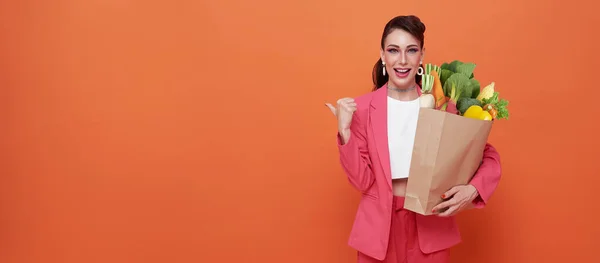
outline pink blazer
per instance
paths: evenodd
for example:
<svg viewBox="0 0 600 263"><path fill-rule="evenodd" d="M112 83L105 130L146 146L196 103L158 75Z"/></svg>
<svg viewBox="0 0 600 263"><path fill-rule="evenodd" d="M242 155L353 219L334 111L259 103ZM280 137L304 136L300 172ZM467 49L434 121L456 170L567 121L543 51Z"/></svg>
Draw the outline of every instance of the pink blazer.
<svg viewBox="0 0 600 263"><path fill-rule="evenodd" d="M362 194L349 239L349 245L355 249L369 256L382 261L386 254L388 244L392 211L392 191L390 166L387 131L387 89L385 86L377 90L356 98L357 108L354 114L351 126L351 136L348 142L342 146L340 134L336 135L342 167L346 173L349 181ZM417 228L420 246L424 254L449 248L461 242L461 237L454 217L424 216L417 214ZM470 183L478 190L479 196L474 202L475 208L483 208L498 185L501 175L500 156L492 145L487 144L484 150L483 162Z"/></svg>

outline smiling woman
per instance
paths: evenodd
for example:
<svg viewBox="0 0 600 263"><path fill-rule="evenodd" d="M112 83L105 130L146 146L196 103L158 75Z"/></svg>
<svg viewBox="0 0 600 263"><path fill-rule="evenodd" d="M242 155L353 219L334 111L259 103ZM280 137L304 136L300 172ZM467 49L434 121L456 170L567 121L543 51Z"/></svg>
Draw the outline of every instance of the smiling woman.
<svg viewBox="0 0 600 263"><path fill-rule="evenodd" d="M337 101L337 107L327 104L338 120L337 142L342 166L353 186L362 193L349 244L358 251L358 263L372 262L445 263L449 261L449 249L461 241L453 215L469 207L482 207L486 204L479 195L489 196L495 190L500 177L499 155L489 143L483 155L482 164L473 179L485 184L477 188L473 184L458 185L448 190L443 198L447 200L436 207L436 215L426 216L404 209L404 201L421 101L421 90L419 84L423 73L424 41L425 26L417 16L397 16L387 23L382 34L380 57L373 70L374 91L357 98L343 98Z"/></svg>
<svg viewBox="0 0 600 263"><path fill-rule="evenodd" d="M381 57L374 66L373 73L373 79L376 89L380 88L390 81L393 85L387 85L403 90L410 88L421 81L421 75L417 72L421 67L425 52L424 45L424 35L426 27L417 16L408 16L401 19L394 19L387 23L383 31L381 42Z"/></svg>

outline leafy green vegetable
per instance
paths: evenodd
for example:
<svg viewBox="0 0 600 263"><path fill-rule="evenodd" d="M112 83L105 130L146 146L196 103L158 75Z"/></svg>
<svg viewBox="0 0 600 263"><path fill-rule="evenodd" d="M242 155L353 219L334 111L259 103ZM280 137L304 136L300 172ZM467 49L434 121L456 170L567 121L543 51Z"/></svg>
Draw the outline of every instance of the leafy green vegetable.
<svg viewBox="0 0 600 263"><path fill-rule="evenodd" d="M439 67L442 69L450 70L450 66L449 63L445 62Z"/></svg>
<svg viewBox="0 0 600 263"><path fill-rule="evenodd" d="M460 78L460 83L455 84L457 91L460 91L460 97L463 97L467 96L471 98L475 98L479 95L481 87L480 86L480 82L474 78L474 71L476 67L476 64L471 62L462 62L458 60L454 60L449 63L447 62L443 63L440 67L441 70L440 79L442 85L446 96L450 96L451 91L452 83L446 84L449 80L457 81L455 78ZM457 74L464 75L470 83L463 83L465 78L461 77L452 77Z"/></svg>
<svg viewBox="0 0 600 263"><path fill-rule="evenodd" d="M461 64L457 64L455 73L460 73L464 74L470 78L473 74L476 64L472 63L466 63L458 62Z"/></svg>
<svg viewBox="0 0 600 263"><path fill-rule="evenodd" d="M445 83L443 87L444 93L448 96L452 97L451 95L453 85L456 90L456 98L455 103L459 99L463 97L471 98L472 96L473 85L469 78L465 75L461 73L455 73L450 76Z"/></svg>
<svg viewBox="0 0 600 263"><path fill-rule="evenodd" d="M471 78L470 81L471 81L472 89L472 93L471 98L475 98L479 95L481 87L480 88L480 83L477 79L473 78Z"/></svg>
<svg viewBox="0 0 600 263"><path fill-rule="evenodd" d="M457 66L463 64L463 63L457 60L455 60L449 63L443 63L441 67L442 69L446 69L451 71L455 73L457 72Z"/></svg>
<svg viewBox="0 0 600 263"><path fill-rule="evenodd" d="M459 111L461 116L462 115L463 115L469 107L474 106L472 105L482 106L482 103L478 100L475 98L468 98L464 97L464 98L459 99L457 103L457 108Z"/></svg>
<svg viewBox="0 0 600 263"><path fill-rule="evenodd" d="M494 92L492 96L489 98L484 98L482 101L483 105L490 105L496 109L497 113L496 119L501 119L503 118L508 119L509 117L509 113L507 107L509 102L507 100L503 99L499 99L499 92Z"/></svg>
<svg viewBox="0 0 600 263"><path fill-rule="evenodd" d="M442 67L441 72L440 79L442 86L444 85L447 80L454 72L448 69L443 69Z"/></svg>

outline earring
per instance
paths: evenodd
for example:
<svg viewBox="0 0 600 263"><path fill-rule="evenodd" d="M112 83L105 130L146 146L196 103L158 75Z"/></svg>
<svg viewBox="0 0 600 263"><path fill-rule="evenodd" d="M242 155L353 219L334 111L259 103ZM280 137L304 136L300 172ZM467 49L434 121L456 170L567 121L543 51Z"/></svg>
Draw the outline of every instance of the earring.
<svg viewBox="0 0 600 263"><path fill-rule="evenodd" d="M424 71L423 67L419 67L417 73L419 75L423 75L424 73Z"/></svg>
<svg viewBox="0 0 600 263"><path fill-rule="evenodd" d="M383 68L383 76L387 75L386 74L385 62L382 62Z"/></svg>

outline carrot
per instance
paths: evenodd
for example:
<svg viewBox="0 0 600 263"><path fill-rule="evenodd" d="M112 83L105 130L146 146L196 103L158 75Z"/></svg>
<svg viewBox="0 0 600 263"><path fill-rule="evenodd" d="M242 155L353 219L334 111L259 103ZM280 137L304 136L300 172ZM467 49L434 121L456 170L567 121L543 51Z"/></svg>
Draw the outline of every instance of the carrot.
<svg viewBox="0 0 600 263"><path fill-rule="evenodd" d="M432 91L435 101L435 107L438 108L444 104L447 100L442 87L441 81L437 72L437 71L433 70L429 73L434 76L434 83Z"/></svg>
<svg viewBox="0 0 600 263"><path fill-rule="evenodd" d="M484 105L483 108L484 110L489 112L493 119L496 119L498 112L492 105L488 104Z"/></svg>

